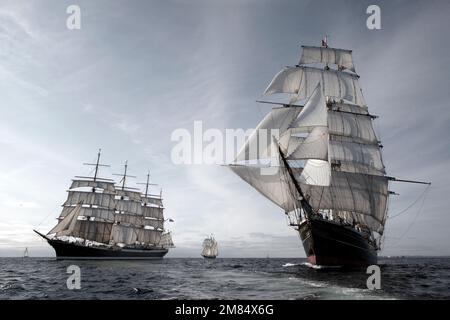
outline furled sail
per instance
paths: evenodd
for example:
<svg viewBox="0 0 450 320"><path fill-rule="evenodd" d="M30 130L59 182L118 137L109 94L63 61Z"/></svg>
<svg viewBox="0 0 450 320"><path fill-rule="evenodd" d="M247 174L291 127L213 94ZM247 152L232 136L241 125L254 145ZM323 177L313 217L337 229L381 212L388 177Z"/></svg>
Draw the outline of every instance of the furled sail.
<svg viewBox="0 0 450 320"><path fill-rule="evenodd" d="M301 58L299 62L300 65L305 64L323 63L324 64L334 64L338 66L343 69L347 69L355 72L351 50L339 49L326 47L306 46L302 46L303 49Z"/></svg>
<svg viewBox="0 0 450 320"><path fill-rule="evenodd" d="M150 195L146 197L142 197L142 202L145 204L153 204L159 206L163 206L161 197L157 196L152 196Z"/></svg>
<svg viewBox="0 0 450 320"><path fill-rule="evenodd" d="M70 189L73 189L85 187L96 188L105 190L104 191L104 192L111 193L115 193L114 181L103 181L95 180L97 181L91 180L81 180L75 179L77 180L73 180Z"/></svg>
<svg viewBox="0 0 450 320"><path fill-rule="evenodd" d="M122 189L118 189L117 191L116 189L116 195L120 200L124 200L131 201L141 202L141 193L137 191L126 190Z"/></svg>

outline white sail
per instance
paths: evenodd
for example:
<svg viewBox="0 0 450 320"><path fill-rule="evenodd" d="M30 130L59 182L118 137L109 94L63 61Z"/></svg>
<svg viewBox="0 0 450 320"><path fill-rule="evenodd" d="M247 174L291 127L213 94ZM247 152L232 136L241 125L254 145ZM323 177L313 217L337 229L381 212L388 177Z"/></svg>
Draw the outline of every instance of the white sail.
<svg viewBox="0 0 450 320"><path fill-rule="evenodd" d="M330 64L334 64L340 66L341 68L350 70L355 72L352 56L352 51L350 50L332 48L324 47L306 46L302 46L303 49L301 58L298 64L312 64L317 63Z"/></svg>
<svg viewBox="0 0 450 320"><path fill-rule="evenodd" d="M140 201L139 202L131 200L119 200L118 198L117 203L115 208L119 211L131 214L142 215L142 205Z"/></svg>
<svg viewBox="0 0 450 320"><path fill-rule="evenodd" d="M111 233L111 229L113 225L112 223L96 221L82 220L77 220L74 227L72 231L67 235L80 238L87 240L108 244L110 239Z"/></svg>
<svg viewBox="0 0 450 320"><path fill-rule="evenodd" d="M203 242L203 247L201 255L205 257L216 257L218 254L218 244L216 240L214 238L210 237L211 238L206 238Z"/></svg>
<svg viewBox="0 0 450 320"><path fill-rule="evenodd" d="M298 142L296 149L291 152L286 156L288 160L304 160L313 159L328 161L328 129L327 125L328 121L328 113L325 98L319 83L303 109L300 113L297 118L290 126L291 133L300 132L310 132L299 144Z"/></svg>
<svg viewBox="0 0 450 320"><path fill-rule="evenodd" d="M146 197L142 197L141 199L144 204L153 204L159 206L163 206L161 197L157 196L148 196Z"/></svg>
<svg viewBox="0 0 450 320"><path fill-rule="evenodd" d="M296 193L292 194L287 190L294 190L295 188L291 179L285 171L283 167L264 168L239 165L230 165L229 168L242 179L248 183L263 195L274 203L288 212L293 210L298 207L298 201L299 197ZM301 172L301 169L292 168L294 174L299 176Z"/></svg>
<svg viewBox="0 0 450 320"><path fill-rule="evenodd" d="M168 232L163 234L162 233L161 238L159 244L161 247L166 248L170 248L174 247L174 244L172 239L171 232Z"/></svg>
<svg viewBox="0 0 450 320"><path fill-rule="evenodd" d="M156 229L160 229L162 230L164 226L164 220L160 219L144 219L144 221L143 221L146 226L150 226Z"/></svg>
<svg viewBox="0 0 450 320"><path fill-rule="evenodd" d="M334 111L328 111L328 125L329 133L335 135L349 137L353 138L353 141L358 142L375 144L379 143L374 130L370 116Z"/></svg>
<svg viewBox="0 0 450 320"><path fill-rule="evenodd" d="M299 181L308 185L323 186L329 186L331 182L331 168L329 162L327 161L316 159L308 159L302 171L298 181Z"/></svg>
<svg viewBox="0 0 450 320"><path fill-rule="evenodd" d="M120 224L126 224L139 227L142 227L146 225L146 220L143 216L131 214L123 213L117 213L114 215L114 219L116 222L120 222Z"/></svg>
<svg viewBox="0 0 450 320"><path fill-rule="evenodd" d="M316 87L320 83L324 96L335 98L339 100L343 99L351 103L363 106L366 105L359 83L357 75L333 70L325 70L317 68L300 66L302 67L287 67L277 74L264 92L265 95L280 93L295 95L291 101L293 103L297 101L305 99L311 96Z"/></svg>
<svg viewBox="0 0 450 320"><path fill-rule="evenodd" d="M213 244L211 250L212 255L214 256L218 256L218 245L217 241L213 240Z"/></svg>
<svg viewBox="0 0 450 320"><path fill-rule="evenodd" d="M137 191L117 189L116 192L117 197L121 200L127 200L139 202L141 201L141 193Z"/></svg>
<svg viewBox="0 0 450 320"><path fill-rule="evenodd" d="M97 178L99 166L104 166L99 163L100 157L99 151L96 163L86 165L95 165L95 171L92 177L79 177L73 180L69 190L67 199L64 203L59 218L59 223L48 233L63 241L68 241L63 237L71 237L80 238L86 240L81 244L77 238L80 245L93 246L99 245L91 242L102 243L111 246L143 248L149 245L154 246L160 243L161 235L164 231L164 224L163 205L161 196L147 194L149 183L149 174L147 178L145 194L126 187L125 179L132 176L127 175L127 164L125 164L125 171L122 177L121 186L116 187L112 180ZM165 235L164 242L166 247L172 247L173 243L169 234Z"/></svg>
<svg viewBox="0 0 450 320"><path fill-rule="evenodd" d="M353 73L341 71L345 69L355 71L350 50L306 46L303 51L299 66L285 68L274 77L263 94L289 94L291 98L290 103L306 99L306 104L296 117L285 127L285 121L273 121L273 129L280 127L280 137L275 140L276 146L281 149L283 158L280 169L271 175L261 174L261 168L248 164L230 166L231 170L273 202L288 212L299 208L301 199L292 179L296 181L306 199L311 205L316 214L319 210L342 218L348 222L355 221L382 234L385 220L388 195L388 180L386 176L379 143L372 124L374 116L370 115L359 83L359 76ZM304 64L338 64L338 70L327 68L321 69ZM266 116L258 127L267 128L270 119L278 119L272 112ZM244 155L237 159L249 159L247 150L253 142L249 139L243 149ZM257 152L252 159L257 160L261 159L263 153ZM290 108L281 108L288 115ZM277 111L277 115L281 115L283 111Z"/></svg>
<svg viewBox="0 0 450 320"><path fill-rule="evenodd" d="M144 229L139 229L138 232L137 241L139 242L143 242L147 244L155 245L159 244L161 239L162 231L158 230Z"/></svg>
<svg viewBox="0 0 450 320"><path fill-rule="evenodd" d="M333 171L331 174L331 182L330 186L318 186L308 185L301 183L301 188L313 208L317 209L328 209L352 212L361 222L363 218L369 223L365 224L375 231L380 229L383 223L386 209L388 193L388 180L386 177L361 174L355 174Z"/></svg>
<svg viewBox="0 0 450 320"><path fill-rule="evenodd" d="M143 206L142 208L144 217L147 217L159 219L164 219L163 210L165 209L161 207L147 206Z"/></svg>
<svg viewBox="0 0 450 320"><path fill-rule="evenodd" d="M270 111L258 125L239 152L236 158L236 161L245 161L249 160L270 158L273 154L272 150L273 143L272 138L273 134L277 140L288 128L292 122L297 116L302 109L299 107L286 107L284 108L275 108Z"/></svg>
<svg viewBox="0 0 450 320"><path fill-rule="evenodd" d="M362 173L380 175L384 175L385 173L384 167L379 146L370 144L356 143L350 141L346 141L341 138L339 140L335 139L331 139L329 142L329 153L331 162L335 165L337 171L342 171L354 173Z"/></svg>
<svg viewBox="0 0 450 320"><path fill-rule="evenodd" d="M137 241L139 232L140 232L140 229L130 226L123 225L119 224L114 224L112 227L111 236L110 238L113 243L118 244L122 244L126 245L133 244Z"/></svg>
<svg viewBox="0 0 450 320"><path fill-rule="evenodd" d="M88 187L102 189L105 191L103 192L111 193L115 193L114 181L108 182L110 181L101 181L95 180L97 181L89 180L81 180L75 179L77 180L73 180L70 189L74 189L84 187Z"/></svg>
<svg viewBox="0 0 450 320"><path fill-rule="evenodd" d="M304 160L309 159L328 160L328 131L327 127L315 127L308 135L298 146L287 158L289 160Z"/></svg>
<svg viewBox="0 0 450 320"><path fill-rule="evenodd" d="M319 83L314 90L312 94L309 98L305 106L301 111L298 116L288 127L299 130L295 130L292 132L304 132L312 129L318 126L322 126L326 127L328 120L328 114L326 104L326 100L322 90L321 84Z"/></svg>
<svg viewBox="0 0 450 320"><path fill-rule="evenodd" d="M305 138L298 136L292 134L294 133L293 129L289 129L280 137L279 144L279 145L285 155L288 156L297 149L299 145L303 142Z"/></svg>
<svg viewBox="0 0 450 320"><path fill-rule="evenodd" d="M58 220L62 220L64 218L73 211L73 209L77 206L66 206L65 208L64 206L58 218Z"/></svg>
<svg viewBox="0 0 450 320"><path fill-rule="evenodd" d="M73 229L80 212L80 206L75 206L77 207L71 207L66 210L66 214L60 222L53 228L47 233L49 234L64 235L69 234Z"/></svg>
<svg viewBox="0 0 450 320"><path fill-rule="evenodd" d="M352 113L359 114L367 115L369 114L368 109L366 105L358 105L354 104L344 103L337 101L330 101L333 102L331 110L335 111L339 111Z"/></svg>
<svg viewBox="0 0 450 320"><path fill-rule="evenodd" d="M101 220L105 221L114 222L114 219L115 215L114 210L100 208L90 207L82 207L81 206L79 215L88 218L95 218L95 220Z"/></svg>
<svg viewBox="0 0 450 320"><path fill-rule="evenodd" d="M103 207L108 208L113 208L116 203L114 194L92 192L76 191L68 190L68 197L63 206L67 206L76 205L80 203L90 205L94 205Z"/></svg>

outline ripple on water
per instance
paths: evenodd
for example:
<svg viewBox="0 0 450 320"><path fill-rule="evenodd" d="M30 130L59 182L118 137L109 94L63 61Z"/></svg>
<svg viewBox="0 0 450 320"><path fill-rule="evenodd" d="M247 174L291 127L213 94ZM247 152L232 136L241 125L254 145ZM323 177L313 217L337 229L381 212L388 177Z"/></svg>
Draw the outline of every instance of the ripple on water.
<svg viewBox="0 0 450 320"><path fill-rule="evenodd" d="M22 259L0 258L0 299L184 299L230 299L379 299L406 298L441 299L450 298L450 258L393 258L380 261L383 276L382 290L372 291L366 289L367 276L364 269L360 272L342 272L338 270L316 270L305 266L306 259L217 259L213 261L205 261L201 259L167 259L157 262L132 262L121 261L77 262L82 271L82 291L66 290L67 266L73 263L44 259L31 258L24 263Z"/></svg>

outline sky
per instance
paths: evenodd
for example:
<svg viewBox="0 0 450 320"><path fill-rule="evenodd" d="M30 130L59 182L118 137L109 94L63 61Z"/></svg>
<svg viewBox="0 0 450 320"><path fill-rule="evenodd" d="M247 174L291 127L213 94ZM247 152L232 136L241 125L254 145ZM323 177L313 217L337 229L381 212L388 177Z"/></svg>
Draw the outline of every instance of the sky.
<svg viewBox="0 0 450 320"><path fill-rule="evenodd" d="M252 129L272 107L255 103L273 76L286 65L296 65L300 56L300 45L319 45L324 34L329 35L329 46L352 49L356 67L370 112L379 116L374 125L383 145L383 158L389 175L432 182L432 187L392 182L390 189L400 194L391 199L382 255L450 255L450 213L448 207L450 188L450 113L449 109L450 45L448 31L450 27L450 3L446 1L272 1L259 0L121 1L0 0L0 256L19 256L27 246L31 256L54 256L53 249L31 231L35 228L45 233L55 224L72 177L90 172L81 163L94 161L98 148L102 148L102 161L111 165L111 172L121 172L124 161L128 160L130 173L144 181L146 172L150 169L155 194L162 188L166 215L175 221L167 226L172 231L176 248L170 251L168 257L199 257L203 238L214 232L222 257L305 257L297 232L288 227L282 211L225 167L218 165L177 165L171 161L171 151L176 143L170 139L174 130L182 128L193 131L194 121L202 121L204 129ZM369 30L366 26L366 7L375 3L381 7L381 30ZM81 10L81 30L69 30L66 26L67 6L77 4Z"/></svg>

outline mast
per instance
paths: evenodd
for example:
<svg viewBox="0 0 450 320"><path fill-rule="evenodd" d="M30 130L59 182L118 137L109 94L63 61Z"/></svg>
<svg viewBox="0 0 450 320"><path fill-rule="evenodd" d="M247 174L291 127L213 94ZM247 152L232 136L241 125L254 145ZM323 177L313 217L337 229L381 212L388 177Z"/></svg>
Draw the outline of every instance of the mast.
<svg viewBox="0 0 450 320"><path fill-rule="evenodd" d="M109 179L98 178L99 170L100 167L110 167L109 165L101 164L100 162L101 152L101 148L99 148L99 151L98 151L96 163L83 163L83 165L93 166L95 167L94 176L92 177L90 177L76 176L76 178L82 178L87 179L85 178L93 179L94 182L98 182L96 181L100 179L103 181L112 181Z"/></svg>
<svg viewBox="0 0 450 320"><path fill-rule="evenodd" d="M148 193L149 181L150 173L148 170L147 177L145 192L145 196L146 198Z"/></svg>
<svg viewBox="0 0 450 320"><path fill-rule="evenodd" d="M127 175L128 165L128 160L126 160L124 166L124 173L122 174L115 174L113 175L119 176L123 177L122 178L119 183L123 184L120 187L122 191L124 191L126 187L126 179L127 177L136 178L136 176Z"/></svg>
<svg viewBox="0 0 450 320"><path fill-rule="evenodd" d="M145 199L147 198L149 194L148 193L149 187L150 185L155 186L157 186L157 184L150 183L150 171L148 171L147 174L147 179L145 183L136 183L140 185L145 185L145 189L144 198Z"/></svg>
<svg viewBox="0 0 450 320"><path fill-rule="evenodd" d="M124 190L125 186L126 179L127 175L126 176L127 171L127 167L128 167L127 163L127 159L125 162L125 166L123 167L125 167L122 184L122 190Z"/></svg>
<svg viewBox="0 0 450 320"><path fill-rule="evenodd" d="M97 156L97 160L95 168L94 179L95 182L97 177L98 171L98 169L101 152L101 150L100 148Z"/></svg>
<svg viewBox="0 0 450 320"><path fill-rule="evenodd" d="M308 215L313 212L311 207L307 200L306 200L298 182L293 173L291 168L288 163L282 151L280 146L278 146L278 150L282 159L283 163L286 168L291 179L295 187L301 198L300 201L302 208L304 208Z"/></svg>

